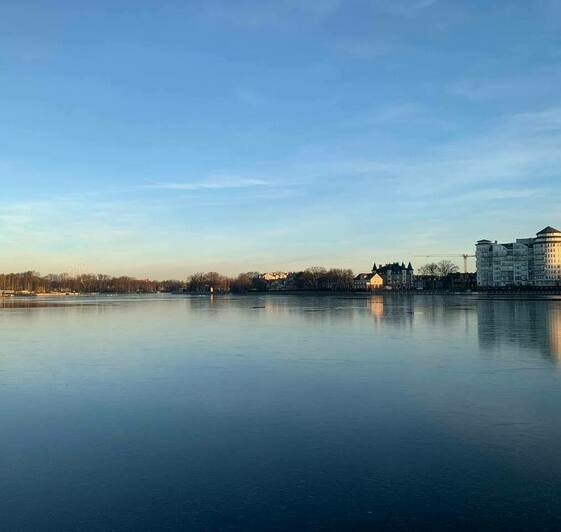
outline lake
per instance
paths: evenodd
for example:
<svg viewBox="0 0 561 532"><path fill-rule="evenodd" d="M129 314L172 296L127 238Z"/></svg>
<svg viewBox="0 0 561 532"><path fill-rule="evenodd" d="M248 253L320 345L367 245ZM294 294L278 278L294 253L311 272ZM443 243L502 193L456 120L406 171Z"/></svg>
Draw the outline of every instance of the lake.
<svg viewBox="0 0 561 532"><path fill-rule="evenodd" d="M561 451L561 298L430 295L286 295L214 296L119 296L0 299L0 530L340 530L349 529L560 529Z"/></svg>

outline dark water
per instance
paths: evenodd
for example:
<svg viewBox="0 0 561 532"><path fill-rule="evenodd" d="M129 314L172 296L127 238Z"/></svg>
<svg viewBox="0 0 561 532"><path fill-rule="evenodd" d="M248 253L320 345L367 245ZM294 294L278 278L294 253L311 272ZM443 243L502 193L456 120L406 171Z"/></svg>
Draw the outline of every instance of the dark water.
<svg viewBox="0 0 561 532"><path fill-rule="evenodd" d="M0 530L163 530L458 529L558 529L561 525L561 369L561 300L490 300L474 296L386 296L370 297L273 296L228 298L81 298L58 300L5 301L0 307Z"/></svg>

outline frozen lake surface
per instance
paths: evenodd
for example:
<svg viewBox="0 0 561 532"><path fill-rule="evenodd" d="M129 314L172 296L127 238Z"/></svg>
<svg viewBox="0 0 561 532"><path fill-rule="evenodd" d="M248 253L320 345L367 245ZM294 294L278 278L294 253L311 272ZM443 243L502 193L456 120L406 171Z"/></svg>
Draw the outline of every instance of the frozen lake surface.
<svg viewBox="0 0 561 532"><path fill-rule="evenodd" d="M389 294L372 296L272 295L230 297L130 297L120 296L0 300L0 530L340 530L358 528L421 529L560 529L561 476L561 298L490 298L482 295L442 296Z"/></svg>

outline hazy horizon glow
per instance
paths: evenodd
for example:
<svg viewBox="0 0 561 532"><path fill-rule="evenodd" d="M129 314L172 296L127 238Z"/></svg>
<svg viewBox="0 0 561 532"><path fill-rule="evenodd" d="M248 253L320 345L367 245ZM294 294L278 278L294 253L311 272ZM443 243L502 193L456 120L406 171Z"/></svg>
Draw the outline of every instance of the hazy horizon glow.
<svg viewBox="0 0 561 532"><path fill-rule="evenodd" d="M414 255L472 252L475 239L507 240L530 236L547 225L560 226L561 128L561 2L556 0L510 1L379 0L375 1L320 0L147 2L54 2L47 4L20 0L3 2L0 11L0 271L85 272L181 278L195 271L214 270L229 274L251 270L294 270L313 265L368 270L373 262L412 261L417 267L428 260Z"/></svg>

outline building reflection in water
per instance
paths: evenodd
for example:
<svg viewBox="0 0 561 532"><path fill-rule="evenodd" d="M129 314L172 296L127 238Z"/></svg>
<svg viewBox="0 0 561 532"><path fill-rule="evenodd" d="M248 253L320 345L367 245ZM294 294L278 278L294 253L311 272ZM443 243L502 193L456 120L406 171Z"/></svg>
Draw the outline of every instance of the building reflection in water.
<svg viewBox="0 0 561 532"><path fill-rule="evenodd" d="M477 301L478 321L478 335L480 348L486 350L509 348L519 348L531 350L551 358L557 362L561 360L561 301L551 300L496 300L491 299Z"/></svg>
<svg viewBox="0 0 561 532"><path fill-rule="evenodd" d="M384 313L384 301L382 296L375 296L367 299L367 305L370 312L374 318L378 321L383 317Z"/></svg>
<svg viewBox="0 0 561 532"><path fill-rule="evenodd" d="M467 335L474 330L476 315L475 309L472 303L467 303L462 299L453 299L439 295L401 294L385 294L372 296L363 300L362 304L366 307L373 318L376 325L398 326L404 328L414 328L418 331L444 328L449 332L460 335Z"/></svg>
<svg viewBox="0 0 561 532"><path fill-rule="evenodd" d="M383 324L385 326L394 326L411 328L413 326L414 308L414 298L407 295L392 294L390 295L374 295L359 301L365 306L369 313L374 319L374 323L378 326Z"/></svg>
<svg viewBox="0 0 561 532"><path fill-rule="evenodd" d="M431 341L445 334L448 342L463 343L476 341L483 352L521 349L561 362L561 300L545 299L483 299L477 295L453 296L440 295L388 293L365 296L343 295L308 295L298 296L284 295L245 297L196 297L187 299L187 304L194 310L209 309L216 313L236 311L263 314L267 319L275 321L285 315L314 324L331 324L344 327L352 321L359 322L366 319L381 331L395 329L425 341Z"/></svg>

